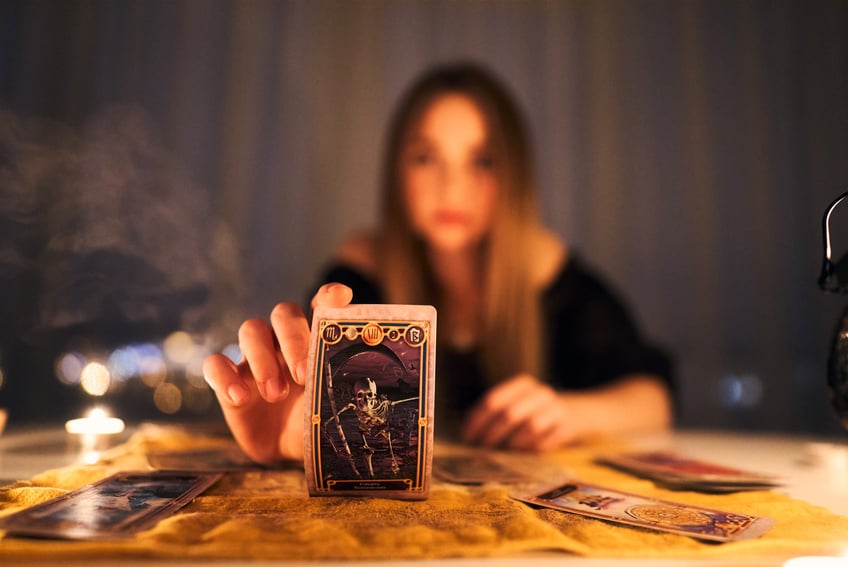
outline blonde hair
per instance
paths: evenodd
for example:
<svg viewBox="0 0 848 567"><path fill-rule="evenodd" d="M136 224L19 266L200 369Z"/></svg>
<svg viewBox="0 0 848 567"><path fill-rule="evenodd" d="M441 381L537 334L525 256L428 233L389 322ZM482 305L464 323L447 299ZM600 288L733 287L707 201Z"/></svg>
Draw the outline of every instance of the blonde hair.
<svg viewBox="0 0 848 567"><path fill-rule="evenodd" d="M478 338L487 379L493 383L520 372L528 372L541 378L541 326L539 289L533 277L534 239L539 229L535 174L523 119L505 88L489 73L476 65L463 63L437 68L425 75L407 91L391 121L385 149L382 176L382 222L377 243L378 274L389 303L432 303L438 308L436 284L428 265L424 242L412 231L402 185L402 157L408 138L418 127L424 113L436 99L446 94L461 94L472 100L484 115L488 129L488 141L498 178L499 198L492 229L483 248L483 301Z"/></svg>

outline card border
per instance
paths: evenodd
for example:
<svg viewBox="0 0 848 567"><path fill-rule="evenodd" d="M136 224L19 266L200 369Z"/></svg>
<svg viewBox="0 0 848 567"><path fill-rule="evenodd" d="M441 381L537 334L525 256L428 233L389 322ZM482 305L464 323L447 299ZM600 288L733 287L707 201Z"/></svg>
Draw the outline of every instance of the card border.
<svg viewBox="0 0 848 567"><path fill-rule="evenodd" d="M311 496L370 496L416 500L426 499L429 495L432 473L434 417L436 332L436 309L428 305L352 304L341 308L317 307L313 313L305 395L304 428L304 464L308 489ZM330 320L345 325L363 326L378 321L382 324L402 326L418 323L426 323L428 327L427 338L421 345L419 395L417 479L382 479L340 480L325 484L322 473L323 467L320 452L314 449L321 446L321 402L325 394L320 372L323 365L325 341L320 331L322 322ZM350 484L347 488L331 487L329 485ZM401 488L385 488L396 482Z"/></svg>

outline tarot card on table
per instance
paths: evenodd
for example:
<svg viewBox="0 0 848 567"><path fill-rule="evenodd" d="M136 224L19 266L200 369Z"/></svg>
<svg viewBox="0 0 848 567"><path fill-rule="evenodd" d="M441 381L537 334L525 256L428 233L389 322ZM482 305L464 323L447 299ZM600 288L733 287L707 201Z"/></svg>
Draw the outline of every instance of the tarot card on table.
<svg viewBox="0 0 848 567"><path fill-rule="evenodd" d="M318 308L314 311L306 388L305 443L305 467L310 495L362 495L409 499L423 499L428 497L432 467L436 313L432 306L402 305L351 305L343 308Z"/></svg>
<svg viewBox="0 0 848 567"><path fill-rule="evenodd" d="M553 486L531 489L513 494L514 498L532 504L621 524L689 536L694 538L722 542L756 538L767 532L775 524L772 519L664 500L576 481L564 481Z"/></svg>
<svg viewBox="0 0 848 567"><path fill-rule="evenodd" d="M749 490L763 490L780 484L779 478L763 473L747 471L719 464L686 457L672 452L660 451L650 451L603 456L598 459L600 463L641 477L650 479L663 486L672 489L722 493Z"/></svg>
<svg viewBox="0 0 848 567"><path fill-rule="evenodd" d="M264 467L252 461L237 447L220 447L178 451L155 451L147 454L148 463L151 468L161 470L167 470L216 471L225 472L258 469Z"/></svg>
<svg viewBox="0 0 848 567"><path fill-rule="evenodd" d="M513 484L526 483L530 481L530 477L489 455L481 454L474 454L470 455L445 455L434 457L434 471L437 476L451 483L473 485L490 483Z"/></svg>
<svg viewBox="0 0 848 567"><path fill-rule="evenodd" d="M63 539L108 540L127 538L148 527L185 505L219 479L222 474L185 471L155 471L151 472L122 472L63 495L12 514L0 520L0 528L12 534Z"/></svg>

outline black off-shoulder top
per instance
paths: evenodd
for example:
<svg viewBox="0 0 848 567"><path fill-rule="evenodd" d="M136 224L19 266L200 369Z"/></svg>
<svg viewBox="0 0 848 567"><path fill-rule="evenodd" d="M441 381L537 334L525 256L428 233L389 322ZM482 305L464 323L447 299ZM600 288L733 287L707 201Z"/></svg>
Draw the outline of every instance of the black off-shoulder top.
<svg viewBox="0 0 848 567"><path fill-rule="evenodd" d="M584 390L610 383L627 374L650 374L659 378L674 392L673 365L670 357L665 351L644 338L622 300L602 278L582 261L579 256L573 254L543 293L541 299L547 358L545 366L546 374L542 378L559 390ZM464 414L485 392L490 382L486 380L478 351L474 348L462 349L440 343L437 349L436 378L436 414L437 430L444 436L453 437ZM353 288L353 303L384 303L384 297L378 283L348 264L329 264L321 282L339 282Z"/></svg>

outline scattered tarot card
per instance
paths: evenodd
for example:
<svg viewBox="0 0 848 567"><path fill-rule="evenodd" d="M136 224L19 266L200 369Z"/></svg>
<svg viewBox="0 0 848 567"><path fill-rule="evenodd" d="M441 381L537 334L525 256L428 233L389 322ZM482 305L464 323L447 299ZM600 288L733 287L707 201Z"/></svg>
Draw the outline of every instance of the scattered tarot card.
<svg viewBox="0 0 848 567"><path fill-rule="evenodd" d="M452 455L438 456L434 458L433 470L436 475L446 481L458 484L465 484L474 485L490 483L512 484L525 483L530 480L528 476L511 468L505 464L488 455Z"/></svg>
<svg viewBox="0 0 848 567"><path fill-rule="evenodd" d="M147 455L148 462L151 468L161 470L221 471L222 472L263 468L248 458L238 447L221 447L182 451L174 451L152 452Z"/></svg>
<svg viewBox="0 0 848 567"><path fill-rule="evenodd" d="M103 540L125 539L149 527L188 503L220 478L221 474L184 471L155 471L151 472L121 472L100 481L15 513L0 520L0 528L11 534L63 539Z"/></svg>
<svg viewBox="0 0 848 567"><path fill-rule="evenodd" d="M578 514L612 522L720 542L735 541L760 537L774 525L773 519L690 505L648 497L576 481L566 481L555 486L512 495L516 499L535 505Z"/></svg>
<svg viewBox="0 0 848 567"><path fill-rule="evenodd" d="M691 459L671 452L656 451L654 452L630 453L601 457L598 462L654 481L669 488L696 490L711 492L725 492L764 489L780 484L777 478L770 475L742 470L700 460Z"/></svg>
<svg viewBox="0 0 848 567"><path fill-rule="evenodd" d="M436 343L436 310L430 306L402 305L351 305L343 308L316 308L313 318L306 389L305 442L305 468L310 495L350 495L410 499L428 498L432 467L435 347Z"/></svg>

